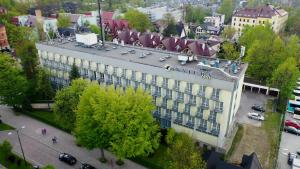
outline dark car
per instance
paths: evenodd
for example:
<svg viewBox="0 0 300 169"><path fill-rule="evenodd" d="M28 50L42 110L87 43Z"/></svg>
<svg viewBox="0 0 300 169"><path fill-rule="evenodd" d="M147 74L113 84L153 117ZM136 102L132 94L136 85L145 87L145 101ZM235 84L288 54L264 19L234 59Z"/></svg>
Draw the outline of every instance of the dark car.
<svg viewBox="0 0 300 169"><path fill-rule="evenodd" d="M292 165L293 163L293 159L298 157L297 156L296 154L292 153L289 152L288 155L288 162L287 160L288 165Z"/></svg>
<svg viewBox="0 0 300 169"><path fill-rule="evenodd" d="M262 112L265 112L265 110L263 106L259 105L253 105L251 108L254 110Z"/></svg>
<svg viewBox="0 0 300 169"><path fill-rule="evenodd" d="M59 160L64 162L70 165L72 165L76 164L77 160L76 158L69 154L65 153L60 153L59 156Z"/></svg>
<svg viewBox="0 0 300 169"><path fill-rule="evenodd" d="M81 169L96 169L96 168L89 164L85 163L83 163L80 168Z"/></svg>
<svg viewBox="0 0 300 169"><path fill-rule="evenodd" d="M284 129L284 131L290 133L298 135L300 135L300 131L294 127L290 126L285 126Z"/></svg>

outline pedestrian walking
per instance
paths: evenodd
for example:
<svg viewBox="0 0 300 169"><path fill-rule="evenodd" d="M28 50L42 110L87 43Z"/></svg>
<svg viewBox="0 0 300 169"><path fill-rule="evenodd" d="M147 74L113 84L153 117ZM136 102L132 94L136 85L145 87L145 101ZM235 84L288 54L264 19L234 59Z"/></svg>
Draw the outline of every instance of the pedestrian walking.
<svg viewBox="0 0 300 169"><path fill-rule="evenodd" d="M52 139L53 144L56 144L57 143L57 139L55 135Z"/></svg>
<svg viewBox="0 0 300 169"><path fill-rule="evenodd" d="M41 131L43 136L45 135L45 131L43 127Z"/></svg>
<svg viewBox="0 0 300 169"><path fill-rule="evenodd" d="M46 128L44 128L44 135L46 135Z"/></svg>

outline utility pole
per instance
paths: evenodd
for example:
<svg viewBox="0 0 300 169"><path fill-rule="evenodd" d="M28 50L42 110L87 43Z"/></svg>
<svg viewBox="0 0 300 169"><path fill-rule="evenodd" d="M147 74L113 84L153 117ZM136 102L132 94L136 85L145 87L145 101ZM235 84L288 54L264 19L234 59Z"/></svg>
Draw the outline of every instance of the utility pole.
<svg viewBox="0 0 300 169"><path fill-rule="evenodd" d="M27 165L25 157L24 152L21 141L19 134L19 130L16 130L19 142L21 149L22 155L25 163L25 167Z"/></svg>
<svg viewBox="0 0 300 169"><path fill-rule="evenodd" d="M102 46L106 45L105 44L105 36L102 22L101 7L100 0L97 0L98 4L99 19L99 21L101 32L102 42Z"/></svg>

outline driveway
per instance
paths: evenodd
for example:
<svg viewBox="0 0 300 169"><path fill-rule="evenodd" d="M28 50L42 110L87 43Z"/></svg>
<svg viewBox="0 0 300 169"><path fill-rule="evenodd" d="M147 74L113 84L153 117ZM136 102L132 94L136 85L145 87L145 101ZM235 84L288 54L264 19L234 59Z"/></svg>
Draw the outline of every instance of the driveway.
<svg viewBox="0 0 300 169"><path fill-rule="evenodd" d="M266 107L268 98L273 98L262 94L257 93L253 93L249 91L243 91L240 104L240 107L236 116L237 123L246 124L252 125L257 127L261 127L261 122L256 120L250 119L248 118L247 114L250 112L255 112L255 111L251 109L251 106L255 104L264 105L265 109Z"/></svg>
<svg viewBox="0 0 300 169"><path fill-rule="evenodd" d="M49 164L53 165L57 169L65 169L74 168L67 165L61 162L57 159L59 152L66 152L71 154L75 156L79 162L87 162L93 165L99 169L111 169L114 167L117 169L144 169L146 168L129 160L125 160L125 164L122 166L117 166L115 165L111 166L109 162L105 164L100 163L97 158L100 156L100 152L98 149L90 150L76 146L74 137L71 135L41 122L24 115L17 115L8 107L4 106L0 106L0 111L1 119L6 123L16 128L20 128L25 125L25 128L20 131L20 135L24 150L26 158L30 161L43 166ZM7 131L3 131L5 132L0 132L0 142L7 138L11 142L13 146L13 150L19 154L21 153L16 134L15 132L9 136ZM115 161L116 159L112 153L105 151L106 158L110 161L111 160ZM54 145L52 144L51 139L53 136L57 136L58 143ZM41 131L42 127L47 129L47 135L42 137ZM74 167L79 169L79 163Z"/></svg>
<svg viewBox="0 0 300 169"><path fill-rule="evenodd" d="M282 133L279 152L278 157L278 169L289 169L292 167L287 164L287 158L288 152L295 153L298 148L299 150L300 146L300 136L296 136L296 135L284 132L282 132ZM288 113L286 113L285 119L291 119L296 120L292 118L292 114ZM296 121L300 122L299 120ZM299 159L299 156L298 157Z"/></svg>

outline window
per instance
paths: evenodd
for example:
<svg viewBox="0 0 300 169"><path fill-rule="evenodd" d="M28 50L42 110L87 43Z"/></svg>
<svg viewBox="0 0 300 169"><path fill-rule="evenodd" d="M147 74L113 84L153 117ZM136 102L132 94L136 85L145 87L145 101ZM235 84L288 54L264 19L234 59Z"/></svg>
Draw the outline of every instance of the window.
<svg viewBox="0 0 300 169"><path fill-rule="evenodd" d="M168 86L168 79L167 78L163 78L163 86L166 87Z"/></svg>
<svg viewBox="0 0 300 169"><path fill-rule="evenodd" d="M247 22L249 22L249 19L247 19Z"/></svg>
<svg viewBox="0 0 300 169"><path fill-rule="evenodd" d="M194 117L189 116L188 119L187 123L186 124L187 127L193 129L194 127L195 120Z"/></svg>
<svg viewBox="0 0 300 169"><path fill-rule="evenodd" d="M203 98L203 101L202 106L208 108L209 104L209 99L207 98Z"/></svg>
<svg viewBox="0 0 300 169"><path fill-rule="evenodd" d="M190 106L189 105L185 105L184 113L190 115Z"/></svg>
<svg viewBox="0 0 300 169"><path fill-rule="evenodd" d="M126 77L126 69L122 69L122 77Z"/></svg>
<svg viewBox="0 0 300 169"><path fill-rule="evenodd" d="M223 111L223 102L221 102L217 101L215 107L218 111Z"/></svg>
<svg viewBox="0 0 300 169"><path fill-rule="evenodd" d="M133 71L132 72L131 80L135 81L136 79L136 73L137 72Z"/></svg>
<svg viewBox="0 0 300 169"><path fill-rule="evenodd" d="M255 23L255 20L253 20L253 23Z"/></svg>
<svg viewBox="0 0 300 169"><path fill-rule="evenodd" d="M206 132L207 128L207 121L203 119L199 119L199 125L197 130L202 132Z"/></svg>
<svg viewBox="0 0 300 169"><path fill-rule="evenodd" d="M219 135L220 129L220 124L219 124L215 122L213 122L211 126L212 126L211 131L212 135L217 136Z"/></svg>
<svg viewBox="0 0 300 169"><path fill-rule="evenodd" d="M146 82L146 73L142 73L142 82Z"/></svg>
<svg viewBox="0 0 300 169"><path fill-rule="evenodd" d="M211 110L208 120L211 122L216 122L216 119L217 113L216 113L212 111Z"/></svg>
<svg viewBox="0 0 300 169"><path fill-rule="evenodd" d="M175 81L175 89L178 90L180 89L180 81L176 80Z"/></svg>
<svg viewBox="0 0 300 169"><path fill-rule="evenodd" d="M189 103L193 105L196 104L196 96L192 95L190 95L189 102Z"/></svg>
<svg viewBox="0 0 300 169"><path fill-rule="evenodd" d="M233 25L235 26L237 24L234 23Z"/></svg>
<svg viewBox="0 0 300 169"><path fill-rule="evenodd" d="M198 108L198 110L196 114L196 118L197 117L201 119L203 118L203 115L204 109Z"/></svg>
<svg viewBox="0 0 300 169"><path fill-rule="evenodd" d="M154 75L152 75L152 84L155 85L156 85L156 76Z"/></svg>
<svg viewBox="0 0 300 169"><path fill-rule="evenodd" d="M243 19L243 22L245 22L245 19Z"/></svg>
<svg viewBox="0 0 300 169"><path fill-rule="evenodd" d="M216 88L213 89L212 98L214 100L218 100L219 99L220 89L214 89Z"/></svg>
<svg viewBox="0 0 300 169"><path fill-rule="evenodd" d="M240 23L242 20L243 19L240 19Z"/></svg>
<svg viewBox="0 0 300 169"><path fill-rule="evenodd" d="M172 98L172 90L168 89L166 90L166 94L168 98Z"/></svg>
<svg viewBox="0 0 300 169"><path fill-rule="evenodd" d="M240 22L239 25L240 26L241 26Z"/></svg>

